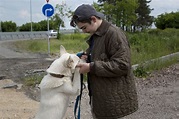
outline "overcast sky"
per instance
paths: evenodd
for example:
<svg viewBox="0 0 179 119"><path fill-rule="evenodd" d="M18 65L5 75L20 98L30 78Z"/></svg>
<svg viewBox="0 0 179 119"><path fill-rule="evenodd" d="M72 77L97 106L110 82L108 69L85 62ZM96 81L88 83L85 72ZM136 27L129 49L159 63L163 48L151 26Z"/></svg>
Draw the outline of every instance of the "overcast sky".
<svg viewBox="0 0 179 119"><path fill-rule="evenodd" d="M32 15L32 21L34 22L38 22L47 18L43 15L42 10L43 5L46 4L46 0L4 0L0 0L0 21L12 21L14 22L19 26L26 23L31 22L30 11L30 1L31 1ZM152 0L152 1L149 5L151 6L149 7L155 9L151 12L151 16L153 16L158 17L156 16L166 12L169 13L173 11L175 11L173 12L179 11L179 0ZM62 2L67 4L67 5L71 10L75 10L76 7L82 4L91 4L94 2L92 1L97 2L97 0L49 0L49 4L50 4L55 7L56 4L62 4ZM67 19L65 24L68 29L73 28L69 26L69 22Z"/></svg>

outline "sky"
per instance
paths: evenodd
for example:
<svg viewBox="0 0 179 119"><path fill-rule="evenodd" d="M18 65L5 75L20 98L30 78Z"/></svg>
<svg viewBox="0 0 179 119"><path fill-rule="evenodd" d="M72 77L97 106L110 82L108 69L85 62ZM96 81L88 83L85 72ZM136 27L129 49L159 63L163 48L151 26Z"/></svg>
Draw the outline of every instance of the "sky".
<svg viewBox="0 0 179 119"><path fill-rule="evenodd" d="M31 22L38 22L42 20L46 20L46 18L43 14L42 11L42 7L47 3L46 0L0 0L0 21L10 21L15 22L18 26L22 26L20 25ZM154 9L151 13L150 15L156 17L161 14L163 13L167 13L179 11L179 0L153 0L148 4L152 10L152 8ZM79 5L84 4L92 4L93 2L97 2L97 0L49 0L49 4L51 4L54 8L56 5L57 4L61 4L66 3L68 8L69 8L74 11ZM71 28L69 24L70 20L69 19L65 19L65 23L66 29L71 29L72 27ZM32 13L30 10L31 7Z"/></svg>

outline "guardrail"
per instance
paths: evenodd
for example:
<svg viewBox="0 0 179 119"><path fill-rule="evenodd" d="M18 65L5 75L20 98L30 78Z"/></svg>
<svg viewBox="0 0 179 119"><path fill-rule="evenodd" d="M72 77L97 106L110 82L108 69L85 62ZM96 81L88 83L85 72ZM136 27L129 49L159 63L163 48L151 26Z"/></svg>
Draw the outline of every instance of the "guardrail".
<svg viewBox="0 0 179 119"><path fill-rule="evenodd" d="M36 32L0 32L0 40L10 40L25 39L40 39L38 38L43 39L48 38L48 32L46 31L38 31ZM60 30L60 33L65 34L75 33L74 32L73 28L72 30Z"/></svg>
<svg viewBox="0 0 179 119"><path fill-rule="evenodd" d="M14 40L17 39L15 40L20 39L30 39L43 38L47 38L48 34L47 31L43 31L45 32L1 32L0 35L0 40Z"/></svg>

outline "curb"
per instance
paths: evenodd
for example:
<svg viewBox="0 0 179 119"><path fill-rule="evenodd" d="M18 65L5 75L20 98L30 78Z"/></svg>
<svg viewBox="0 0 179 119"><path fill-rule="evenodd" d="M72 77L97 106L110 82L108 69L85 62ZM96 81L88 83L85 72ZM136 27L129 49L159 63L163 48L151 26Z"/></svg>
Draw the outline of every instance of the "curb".
<svg viewBox="0 0 179 119"><path fill-rule="evenodd" d="M137 69L139 65L143 64L145 66L150 65L150 64L155 62L158 61L164 62L171 59L171 58L175 58L176 57L179 62L179 52L175 52L177 53L174 53L164 56L154 59L147 61L144 62L144 63L132 65L132 69L135 70Z"/></svg>

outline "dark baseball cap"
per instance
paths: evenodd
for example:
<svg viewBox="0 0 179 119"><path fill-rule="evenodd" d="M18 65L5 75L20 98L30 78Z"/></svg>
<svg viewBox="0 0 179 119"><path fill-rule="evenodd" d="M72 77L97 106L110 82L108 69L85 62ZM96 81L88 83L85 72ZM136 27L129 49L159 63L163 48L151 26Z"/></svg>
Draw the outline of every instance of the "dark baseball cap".
<svg viewBox="0 0 179 119"><path fill-rule="evenodd" d="M74 13L70 24L71 26L75 26L75 23L78 22L89 19L92 17L90 16L95 16L102 19L104 18L104 14L96 11L94 7L90 5L86 4L83 4L81 5L76 9Z"/></svg>

